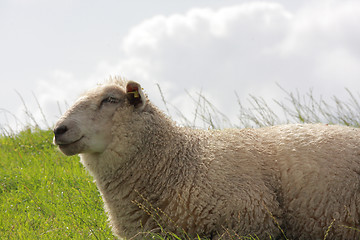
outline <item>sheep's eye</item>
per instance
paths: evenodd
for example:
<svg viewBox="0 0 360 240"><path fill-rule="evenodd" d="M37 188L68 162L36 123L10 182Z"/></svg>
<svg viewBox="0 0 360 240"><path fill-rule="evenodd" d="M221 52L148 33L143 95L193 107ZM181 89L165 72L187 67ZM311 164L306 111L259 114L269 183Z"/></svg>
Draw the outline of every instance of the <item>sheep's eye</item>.
<svg viewBox="0 0 360 240"><path fill-rule="evenodd" d="M104 103L118 103L121 101L117 98L113 97L107 97L103 99L101 103L101 105Z"/></svg>

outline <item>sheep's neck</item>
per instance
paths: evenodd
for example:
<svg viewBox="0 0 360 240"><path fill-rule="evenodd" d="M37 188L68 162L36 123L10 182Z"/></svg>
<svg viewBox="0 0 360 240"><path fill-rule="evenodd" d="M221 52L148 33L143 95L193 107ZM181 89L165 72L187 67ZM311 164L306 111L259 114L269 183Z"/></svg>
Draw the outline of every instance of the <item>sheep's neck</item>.
<svg viewBox="0 0 360 240"><path fill-rule="evenodd" d="M149 215L144 211L144 207L149 211L156 209L166 210L169 206L174 206L173 200L177 198L180 193L178 189L188 188L183 186L192 185L196 174L195 170L189 171L197 161L194 157L193 151L197 151L196 146L200 143L185 129L181 128L175 127L166 133L163 128L157 131L152 127L143 142L142 146L128 153L128 158L124 164L114 172L111 167L106 176L94 176L105 203L110 210L114 206L120 207L125 210L117 214L110 217L117 220L125 225L137 222L136 226L141 222L145 228L151 229L157 226L152 226L153 222L149 220ZM158 214L151 211L151 214Z"/></svg>
<svg viewBox="0 0 360 240"><path fill-rule="evenodd" d="M196 144L192 143L191 136L187 135L180 127L177 132L175 127L171 133L166 132L162 129L154 134L154 127L143 141L143 145L130 155L125 168L119 168L115 174L130 178L135 178L136 175L144 184L137 184L140 186L133 186L136 188L146 186L147 191L152 192L169 185L169 182L160 182L164 179L171 182L170 185L176 185L176 182L183 180L178 177L187 178L186 173L190 166L197 163L191 156L195 155L191 152ZM155 189L151 190L152 185Z"/></svg>
<svg viewBox="0 0 360 240"><path fill-rule="evenodd" d="M189 129L179 128L167 120L156 124L152 123L151 127L143 128L138 135L132 135L125 139L119 139L123 146L112 147L102 154L94 154L82 155L82 162L94 177L99 188L106 188L124 185L134 185L132 189L139 188L136 183L141 182L147 183L142 185L138 184L140 186L147 186L148 191L150 186L157 185L157 183L161 183L161 179L166 179L172 183L183 181L179 177L187 179L186 174L191 165L196 164L196 159L192 159L194 155L191 151L197 151L196 146L199 144L197 139L192 139L194 136ZM154 186L154 190L161 190L162 186L170 185L164 182L161 186Z"/></svg>

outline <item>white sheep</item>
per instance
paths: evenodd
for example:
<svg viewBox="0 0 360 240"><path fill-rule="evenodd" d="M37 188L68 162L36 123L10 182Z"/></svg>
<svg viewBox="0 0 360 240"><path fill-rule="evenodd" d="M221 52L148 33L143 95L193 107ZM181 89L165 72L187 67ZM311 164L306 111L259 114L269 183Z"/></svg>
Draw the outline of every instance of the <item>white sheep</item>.
<svg viewBox="0 0 360 240"><path fill-rule="evenodd" d="M152 104L144 94L139 84L131 81L127 83L115 78L82 96L64 115L55 126L55 142L66 155L80 154L81 162L93 176L104 201L114 234L121 238L144 239L144 232L159 231L160 227L179 234L185 232L190 237L202 236L211 239L226 239L235 234L240 236L255 235L262 239L276 238L301 239L339 239L359 239L360 201L360 130L348 127L317 124L275 126L257 129L198 130L178 126Z"/></svg>

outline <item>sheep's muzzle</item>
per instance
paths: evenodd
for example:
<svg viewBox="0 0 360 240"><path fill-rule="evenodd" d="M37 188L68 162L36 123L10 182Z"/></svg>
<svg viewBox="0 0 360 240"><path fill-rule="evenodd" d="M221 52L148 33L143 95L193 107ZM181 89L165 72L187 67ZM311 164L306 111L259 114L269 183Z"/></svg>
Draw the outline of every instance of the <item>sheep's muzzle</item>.
<svg viewBox="0 0 360 240"><path fill-rule="evenodd" d="M54 144L59 146L59 148L64 154L69 155L73 155L81 152L83 145L81 141L84 137L83 135L79 135L76 131L70 129L65 125L62 125L55 127L54 132L55 137L54 138Z"/></svg>

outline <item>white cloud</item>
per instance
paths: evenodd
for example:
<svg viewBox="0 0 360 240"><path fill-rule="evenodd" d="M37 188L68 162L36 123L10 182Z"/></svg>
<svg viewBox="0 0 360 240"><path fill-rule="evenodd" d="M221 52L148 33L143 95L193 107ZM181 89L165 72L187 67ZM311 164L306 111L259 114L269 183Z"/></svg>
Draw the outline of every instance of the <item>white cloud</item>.
<svg viewBox="0 0 360 240"><path fill-rule="evenodd" d="M122 47L123 57L117 67L132 78L149 84L155 82L162 84L167 83L165 92L169 99L176 99L176 105L186 112L189 106L182 89L204 89L225 112L233 116L237 111L233 90L237 91L241 97L252 94L270 99L282 94L275 82L290 91L297 88L303 93L311 88L323 95L342 94L339 89L360 87L360 74L359 69L360 53L359 49L360 35L360 4L355 1L311 1L296 11L290 11L278 3L264 2L254 2L216 9L193 9L184 14L179 14L168 16L156 16L134 27L123 41Z"/></svg>
<svg viewBox="0 0 360 240"><path fill-rule="evenodd" d="M145 21L131 30L124 40L121 47L123 56L117 68L122 70L130 78L143 82L147 85L156 82L166 86L164 91L169 100L183 98L183 104L176 104L185 113L189 107L183 89L204 89L204 91L209 92L208 97L213 96L218 98L210 101L217 101L227 109L233 108L233 116L236 111L236 102L234 91L247 94L256 88L258 93L267 92L269 88L276 89L274 82L266 72L267 62L272 62L271 50L286 36L292 16L292 14L279 4L258 2L220 8L216 10L207 8L203 9L193 9L182 15L178 14L166 17L159 15ZM150 92L156 90L156 86L150 86ZM231 106L227 106L229 102L229 94L232 100Z"/></svg>

